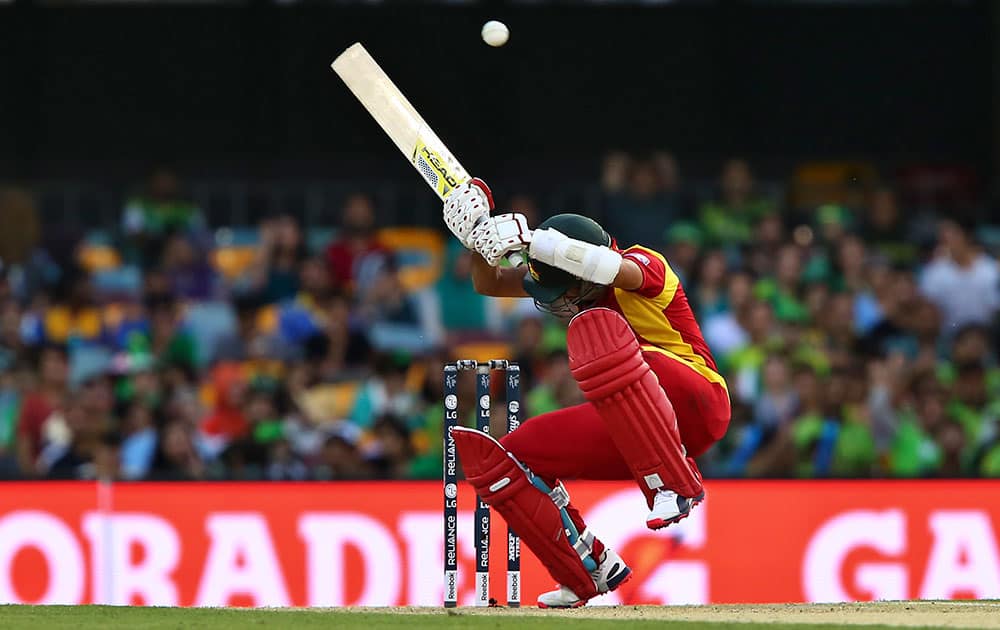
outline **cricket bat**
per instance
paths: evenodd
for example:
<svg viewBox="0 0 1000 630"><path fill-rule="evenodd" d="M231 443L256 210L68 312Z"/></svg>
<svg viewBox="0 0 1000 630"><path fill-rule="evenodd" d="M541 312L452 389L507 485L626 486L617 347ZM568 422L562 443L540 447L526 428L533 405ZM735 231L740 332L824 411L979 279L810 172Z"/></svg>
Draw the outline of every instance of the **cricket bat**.
<svg viewBox="0 0 1000 630"><path fill-rule="evenodd" d="M332 67L366 109L439 197L443 201L456 186L470 179L469 174L411 104L360 43L354 43L332 62Z"/></svg>
<svg viewBox="0 0 1000 630"><path fill-rule="evenodd" d="M334 60L332 67L366 109L441 200L445 199L454 188L470 179L469 174L408 100L360 43L354 43ZM521 255L516 252L508 255L508 260L514 267L522 262Z"/></svg>

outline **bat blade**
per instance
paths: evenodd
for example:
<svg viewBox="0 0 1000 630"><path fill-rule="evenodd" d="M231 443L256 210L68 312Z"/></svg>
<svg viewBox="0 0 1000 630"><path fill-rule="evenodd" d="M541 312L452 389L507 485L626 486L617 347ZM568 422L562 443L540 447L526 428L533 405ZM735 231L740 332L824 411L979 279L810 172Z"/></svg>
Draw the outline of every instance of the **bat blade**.
<svg viewBox="0 0 1000 630"><path fill-rule="evenodd" d="M333 69L394 143L440 198L445 199L456 186L471 178L464 168L397 87L360 43L355 43L344 51L332 64Z"/></svg>

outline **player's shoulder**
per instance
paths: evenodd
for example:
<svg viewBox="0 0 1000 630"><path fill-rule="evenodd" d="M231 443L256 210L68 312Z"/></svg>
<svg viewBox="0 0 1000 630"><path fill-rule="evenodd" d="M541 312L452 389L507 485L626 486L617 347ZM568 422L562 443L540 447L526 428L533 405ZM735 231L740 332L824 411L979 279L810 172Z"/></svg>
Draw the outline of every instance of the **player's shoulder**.
<svg viewBox="0 0 1000 630"><path fill-rule="evenodd" d="M623 249L621 253L623 257L629 258L647 266L657 261L661 262L665 264L666 260L665 256L653 249L639 244L635 244Z"/></svg>
<svg viewBox="0 0 1000 630"><path fill-rule="evenodd" d="M666 272L670 272L671 268L665 256L661 253L651 248L641 245L636 244L622 250L621 253L624 258L629 259L649 269L662 269Z"/></svg>

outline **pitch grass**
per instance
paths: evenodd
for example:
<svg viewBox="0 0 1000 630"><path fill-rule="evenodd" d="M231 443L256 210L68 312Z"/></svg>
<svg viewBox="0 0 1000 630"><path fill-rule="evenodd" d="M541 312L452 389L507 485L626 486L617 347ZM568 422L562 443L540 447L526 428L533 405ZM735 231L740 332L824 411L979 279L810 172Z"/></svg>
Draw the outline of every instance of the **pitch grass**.
<svg viewBox="0 0 1000 630"><path fill-rule="evenodd" d="M7 630L31 629L76 630L95 628L114 630L120 629L165 630L189 629L250 630L254 628L291 628L356 629L406 628L411 630L434 629L529 629L620 630L624 627L648 629L668 627L673 630L831 630L844 628L839 624L794 624L674 621L641 619L589 619L572 616L527 615L512 611L488 615L453 612L445 614L358 612L335 610L153 608L97 606L44 606L2 605L0 609L0 628ZM851 625L852 630L898 630L898 627L879 625Z"/></svg>

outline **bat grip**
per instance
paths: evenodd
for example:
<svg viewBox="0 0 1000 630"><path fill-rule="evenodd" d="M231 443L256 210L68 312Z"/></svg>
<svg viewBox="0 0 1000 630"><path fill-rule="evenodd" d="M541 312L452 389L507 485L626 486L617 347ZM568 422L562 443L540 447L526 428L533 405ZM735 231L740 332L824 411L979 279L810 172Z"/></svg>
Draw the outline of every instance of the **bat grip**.
<svg viewBox="0 0 1000 630"><path fill-rule="evenodd" d="M505 258L512 267L516 268L527 262L524 250L520 250L518 251L510 252ZM482 222L488 219L489 215L485 215L475 222L477 226Z"/></svg>

